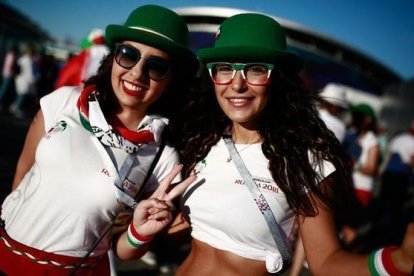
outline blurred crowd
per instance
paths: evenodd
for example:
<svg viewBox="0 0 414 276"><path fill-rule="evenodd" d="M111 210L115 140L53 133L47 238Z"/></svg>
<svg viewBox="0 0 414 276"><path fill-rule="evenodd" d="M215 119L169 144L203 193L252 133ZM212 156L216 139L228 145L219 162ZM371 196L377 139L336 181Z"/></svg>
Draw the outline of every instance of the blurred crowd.
<svg viewBox="0 0 414 276"><path fill-rule="evenodd" d="M94 28L81 40L79 47L80 51L71 55L65 60L57 60L53 54L43 49L38 49L32 45L15 43L10 46L4 57L0 57L0 64L3 64L0 86L0 112L7 112L18 118L31 117L34 111L39 108L38 102L41 97L49 93L62 86L70 86L81 85L84 80L95 74L102 58L107 54L109 50L105 43L104 33L102 29Z"/></svg>
<svg viewBox="0 0 414 276"><path fill-rule="evenodd" d="M351 226L346 223L342 233L345 245L350 245L350 249L359 237L366 239L368 235L382 245L401 242L406 224L413 219L413 212L408 212L408 207L412 204L414 183L413 179L414 157L414 119L403 129L396 133L389 133L385 122L379 120L378 114L372 106L363 102L351 105L347 99L346 94L339 85L329 84L322 91L322 96L326 101L320 105L321 111L326 108L329 113L339 119L336 124L342 127L330 127L330 122L324 119L327 125L335 134L342 145L349 159L349 168L352 176L357 207L353 216L357 217L350 222ZM341 104L336 100L341 98ZM334 131L339 128L340 132Z"/></svg>
<svg viewBox="0 0 414 276"><path fill-rule="evenodd" d="M342 145L348 159L349 169L352 176L355 201L348 210L338 210L337 226L344 248L354 252L366 253L376 247L401 243L407 223L414 220L414 118L409 126L397 133L389 133L386 123L379 120L378 115L372 106L364 102L351 105L343 86L332 83L325 86L320 93L322 100L319 105L320 116ZM299 237L298 239L292 266L288 275L310 275L307 267L305 254Z"/></svg>

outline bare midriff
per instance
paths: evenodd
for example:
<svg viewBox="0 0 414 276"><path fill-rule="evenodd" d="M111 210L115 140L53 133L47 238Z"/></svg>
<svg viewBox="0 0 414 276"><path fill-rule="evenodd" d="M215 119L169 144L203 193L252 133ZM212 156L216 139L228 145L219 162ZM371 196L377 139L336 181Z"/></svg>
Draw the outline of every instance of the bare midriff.
<svg viewBox="0 0 414 276"><path fill-rule="evenodd" d="M177 276L189 276L198 275L203 276L207 275L234 276L268 275L266 270L264 261L249 259L236 255L230 252L217 249L203 242L193 239L191 252L187 257L176 273Z"/></svg>

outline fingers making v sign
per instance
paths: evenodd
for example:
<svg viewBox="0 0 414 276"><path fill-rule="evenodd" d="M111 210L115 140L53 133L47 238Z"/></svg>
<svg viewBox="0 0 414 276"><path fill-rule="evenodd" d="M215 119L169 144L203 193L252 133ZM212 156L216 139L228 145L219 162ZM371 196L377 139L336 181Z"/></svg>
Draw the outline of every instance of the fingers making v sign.
<svg viewBox="0 0 414 276"><path fill-rule="evenodd" d="M172 201L183 193L188 186L197 178L193 175L176 185L170 185L174 179L181 171L183 165L176 165L172 170L161 182L159 186L149 198L141 201L139 203L134 211L133 218L133 225L139 234L148 237L155 235L171 222L172 218L172 212L174 208Z"/></svg>

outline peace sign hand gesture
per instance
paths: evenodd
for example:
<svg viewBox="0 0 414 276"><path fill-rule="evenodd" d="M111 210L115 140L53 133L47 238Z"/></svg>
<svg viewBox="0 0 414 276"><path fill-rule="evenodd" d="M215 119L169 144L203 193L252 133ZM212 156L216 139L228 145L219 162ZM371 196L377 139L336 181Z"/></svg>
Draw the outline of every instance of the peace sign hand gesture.
<svg viewBox="0 0 414 276"><path fill-rule="evenodd" d="M172 200L180 196L191 183L196 179L195 175L190 176L179 184L174 186L171 185L173 180L180 172L182 168L182 165L175 165L171 172L164 178L155 192L147 199L140 201L134 211L132 224L139 234L146 237L151 237L159 232L172 221L172 212L174 207Z"/></svg>

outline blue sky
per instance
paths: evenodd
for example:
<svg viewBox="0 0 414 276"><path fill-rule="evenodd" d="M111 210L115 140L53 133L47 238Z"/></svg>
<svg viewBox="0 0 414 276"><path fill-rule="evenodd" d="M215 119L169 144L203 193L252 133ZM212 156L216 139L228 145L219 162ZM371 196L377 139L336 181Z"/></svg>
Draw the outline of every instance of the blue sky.
<svg viewBox="0 0 414 276"><path fill-rule="evenodd" d="M312 30L331 37L372 57L406 79L414 78L414 0L233 0L211 0L207 1L195 0L145 1L119 0L115 1L103 0L37 0L2 0L11 6L21 11L53 36L59 39L68 37L77 42L94 27L103 28L109 24L123 23L134 8L144 4L157 4L171 8L176 8L192 6L217 6L242 9L265 13L295 22Z"/></svg>

